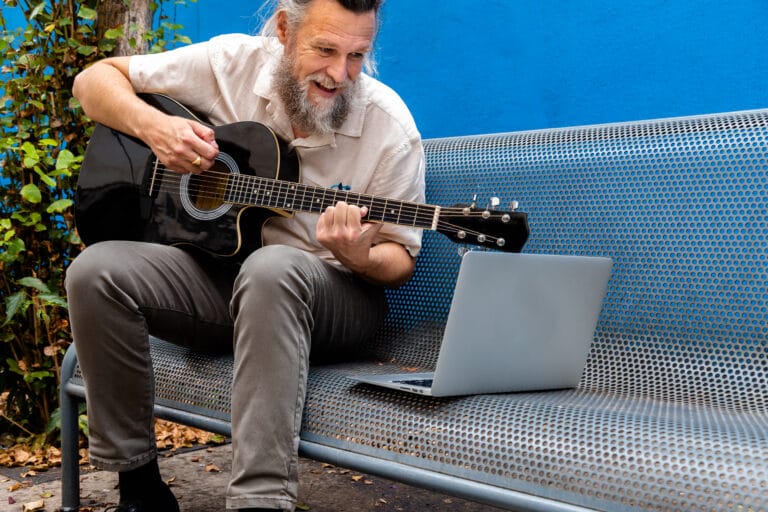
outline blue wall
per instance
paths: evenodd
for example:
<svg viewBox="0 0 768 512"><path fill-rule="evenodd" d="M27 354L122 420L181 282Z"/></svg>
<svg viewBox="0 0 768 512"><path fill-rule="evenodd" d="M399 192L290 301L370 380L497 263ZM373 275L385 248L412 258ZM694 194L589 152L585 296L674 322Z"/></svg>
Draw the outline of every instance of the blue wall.
<svg viewBox="0 0 768 512"><path fill-rule="evenodd" d="M768 0L530 0L386 0L384 22L378 42L379 77L397 90L410 106L424 137L431 137L622 121L768 107L768 44ZM178 19L196 41L220 32L233 31L253 32L259 26L253 15L254 0L228 0L226 10L215 0L199 0L195 6L178 10Z"/></svg>
<svg viewBox="0 0 768 512"><path fill-rule="evenodd" d="M768 107L768 44L768 0L387 0L384 9L384 22L378 42L379 77L398 91L410 106L424 137L431 137L622 121ZM222 32L253 32L259 28L254 12L261 0L198 0L197 4L175 8L177 21L185 25L184 32L198 42Z"/></svg>

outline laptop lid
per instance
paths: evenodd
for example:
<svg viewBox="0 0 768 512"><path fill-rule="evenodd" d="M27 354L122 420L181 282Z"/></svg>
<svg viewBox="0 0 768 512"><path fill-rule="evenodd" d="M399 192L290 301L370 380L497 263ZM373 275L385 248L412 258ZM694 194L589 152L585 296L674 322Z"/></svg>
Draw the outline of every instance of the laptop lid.
<svg viewBox="0 0 768 512"><path fill-rule="evenodd" d="M470 251L463 257L436 367L431 395L440 396L569 388L577 386L583 372L610 275L611 263L610 258L596 257Z"/></svg>

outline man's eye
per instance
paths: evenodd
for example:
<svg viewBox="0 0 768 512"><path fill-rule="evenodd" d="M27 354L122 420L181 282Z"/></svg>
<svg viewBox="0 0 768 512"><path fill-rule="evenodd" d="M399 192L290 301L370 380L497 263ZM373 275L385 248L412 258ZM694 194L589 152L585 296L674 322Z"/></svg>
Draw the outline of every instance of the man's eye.
<svg viewBox="0 0 768 512"><path fill-rule="evenodd" d="M329 55L333 54L334 50L332 48L324 47L319 47L318 50L321 54L325 55Z"/></svg>
<svg viewBox="0 0 768 512"><path fill-rule="evenodd" d="M365 54L363 53L352 53L349 57L355 60L361 60L365 58Z"/></svg>

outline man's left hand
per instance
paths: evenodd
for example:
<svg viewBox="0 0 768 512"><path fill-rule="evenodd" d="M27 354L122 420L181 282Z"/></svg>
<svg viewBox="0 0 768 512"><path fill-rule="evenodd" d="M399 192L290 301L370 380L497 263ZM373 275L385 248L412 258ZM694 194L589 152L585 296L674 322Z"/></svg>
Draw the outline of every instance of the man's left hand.
<svg viewBox="0 0 768 512"><path fill-rule="evenodd" d="M375 237L384 224L362 222L368 211L367 206L360 207L341 201L334 206L329 207L321 214L316 227L316 238L325 247L330 250L341 263L351 270L364 276L373 263L370 257L371 248Z"/></svg>

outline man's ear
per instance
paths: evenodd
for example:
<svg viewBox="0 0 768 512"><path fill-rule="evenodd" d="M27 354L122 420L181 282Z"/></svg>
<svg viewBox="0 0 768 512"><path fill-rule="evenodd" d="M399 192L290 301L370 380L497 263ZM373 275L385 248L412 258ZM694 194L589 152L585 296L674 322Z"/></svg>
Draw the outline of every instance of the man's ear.
<svg viewBox="0 0 768 512"><path fill-rule="evenodd" d="M285 46L288 39L288 23L286 11L282 10L277 13L277 36L280 42Z"/></svg>

